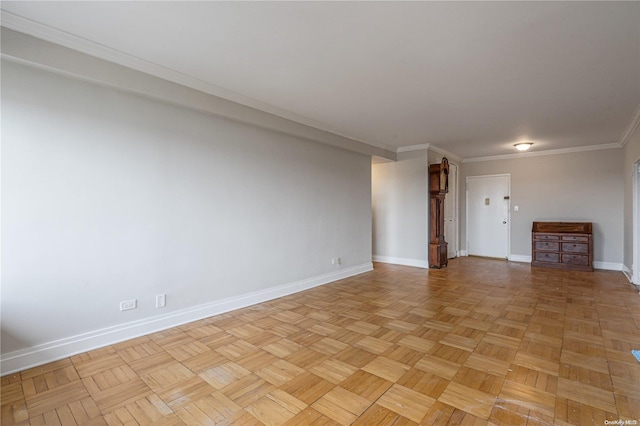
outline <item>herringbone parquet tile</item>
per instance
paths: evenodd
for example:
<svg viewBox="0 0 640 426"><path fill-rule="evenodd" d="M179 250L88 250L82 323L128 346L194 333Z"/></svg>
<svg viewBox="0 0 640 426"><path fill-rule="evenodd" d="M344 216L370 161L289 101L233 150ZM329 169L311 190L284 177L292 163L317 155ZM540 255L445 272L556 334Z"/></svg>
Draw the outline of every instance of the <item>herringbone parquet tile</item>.
<svg viewBox="0 0 640 426"><path fill-rule="evenodd" d="M188 425L443 425L447 424L502 425L602 425L615 420L640 420L640 364L631 356L630 349L640 349L640 297L620 272L575 272L540 269L524 264L476 258L453 259L448 269L432 270L377 264L374 271L297 294L145 336L3 377L1 421L3 425L117 425L121 424Z"/></svg>

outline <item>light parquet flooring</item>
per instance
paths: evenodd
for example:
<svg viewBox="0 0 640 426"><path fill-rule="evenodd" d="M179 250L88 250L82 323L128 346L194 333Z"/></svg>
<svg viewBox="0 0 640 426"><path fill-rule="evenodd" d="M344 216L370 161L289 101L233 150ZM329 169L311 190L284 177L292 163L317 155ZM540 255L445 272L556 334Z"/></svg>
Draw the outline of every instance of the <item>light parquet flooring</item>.
<svg viewBox="0 0 640 426"><path fill-rule="evenodd" d="M374 271L289 296L113 345L1 378L1 425L226 425L502 425L604 425L605 421L634 420L640 423L640 365L629 351L640 348L640 296L619 271L574 272L532 268L527 264L475 258L452 259L449 267L438 271L376 263Z"/></svg>

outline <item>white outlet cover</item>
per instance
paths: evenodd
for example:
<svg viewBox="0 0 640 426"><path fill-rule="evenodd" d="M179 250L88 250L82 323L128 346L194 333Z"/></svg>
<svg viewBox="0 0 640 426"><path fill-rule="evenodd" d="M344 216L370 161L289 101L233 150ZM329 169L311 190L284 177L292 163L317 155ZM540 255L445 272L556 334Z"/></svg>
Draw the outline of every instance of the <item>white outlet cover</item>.
<svg viewBox="0 0 640 426"><path fill-rule="evenodd" d="M129 300L120 302L120 311L135 309L137 308L137 301L136 299L133 299Z"/></svg>

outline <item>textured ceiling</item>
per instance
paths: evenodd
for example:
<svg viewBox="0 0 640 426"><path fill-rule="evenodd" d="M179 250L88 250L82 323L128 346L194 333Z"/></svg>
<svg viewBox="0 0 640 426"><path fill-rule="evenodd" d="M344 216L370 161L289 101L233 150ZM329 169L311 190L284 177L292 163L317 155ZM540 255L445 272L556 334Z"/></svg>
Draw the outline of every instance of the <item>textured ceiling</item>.
<svg viewBox="0 0 640 426"><path fill-rule="evenodd" d="M533 141L535 151L618 143L640 104L640 2L12 2L2 1L2 11L112 49L145 62L158 65L210 84L211 93L382 147L400 148L429 143L465 158L514 153L513 143L525 139Z"/></svg>

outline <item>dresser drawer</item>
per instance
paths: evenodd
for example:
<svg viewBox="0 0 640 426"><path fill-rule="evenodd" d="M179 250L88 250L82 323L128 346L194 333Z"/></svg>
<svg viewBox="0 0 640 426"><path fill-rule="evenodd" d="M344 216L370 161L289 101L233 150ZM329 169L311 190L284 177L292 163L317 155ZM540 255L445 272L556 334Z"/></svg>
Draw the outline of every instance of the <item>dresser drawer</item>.
<svg viewBox="0 0 640 426"><path fill-rule="evenodd" d="M564 264L579 265L585 265L585 266L589 265L589 257L584 255L572 254L562 254L562 263Z"/></svg>
<svg viewBox="0 0 640 426"><path fill-rule="evenodd" d="M562 236L562 241L584 242L588 242L589 240L589 238L585 236Z"/></svg>
<svg viewBox="0 0 640 426"><path fill-rule="evenodd" d="M559 251L559 246L560 248L559 242L537 241L535 243L535 250L552 251Z"/></svg>
<svg viewBox="0 0 640 426"><path fill-rule="evenodd" d="M562 246L562 251L564 252L577 253L588 253L589 251L589 246L588 244L572 243L564 243L563 241Z"/></svg>
<svg viewBox="0 0 640 426"><path fill-rule="evenodd" d="M556 235L534 234L534 239L537 241L558 241L560 238L560 236Z"/></svg>
<svg viewBox="0 0 640 426"><path fill-rule="evenodd" d="M560 259L560 257L558 253L548 252L536 252L535 255L535 260L538 261L542 262L559 263Z"/></svg>

